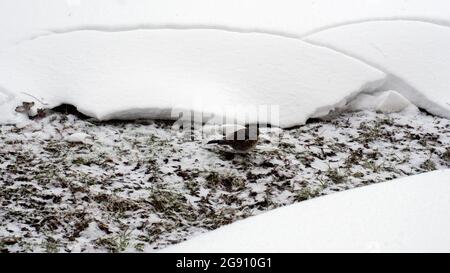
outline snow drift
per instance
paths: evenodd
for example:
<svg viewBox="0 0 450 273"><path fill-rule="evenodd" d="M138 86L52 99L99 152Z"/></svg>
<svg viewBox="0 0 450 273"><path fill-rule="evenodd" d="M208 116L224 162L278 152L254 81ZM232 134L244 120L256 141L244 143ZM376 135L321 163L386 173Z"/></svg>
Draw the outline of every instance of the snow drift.
<svg viewBox="0 0 450 273"><path fill-rule="evenodd" d="M450 118L450 28L429 23L406 21L381 21L377 22L368 22L337 27L316 33L306 38L305 40L332 48L347 55L355 57L385 72L389 76L383 89L393 89L401 93L416 105L425 109L434 114Z"/></svg>
<svg viewBox="0 0 450 273"><path fill-rule="evenodd" d="M103 120L117 118L178 118L170 110L178 108L213 114L218 117L222 116L227 106L243 106L234 113L227 108L227 115L249 116L249 122L272 122L265 117L251 117L253 108L244 106L276 105L280 108L279 125L285 127L304 123L308 117L324 114L359 92L373 90L384 84L385 74L356 60L328 49L311 45L300 40L265 34L247 33L213 30L144 30L113 32L81 31L46 36L21 43L0 55L0 87L18 95L16 104L33 98L20 92L26 92L44 102L46 107L53 107L64 103L73 104L84 114Z"/></svg>
<svg viewBox="0 0 450 273"><path fill-rule="evenodd" d="M376 92L373 94L367 94L363 93L358 95L356 98L346 105L344 109L355 111L370 110L383 113L407 112L412 113L416 113L418 110L416 106L414 105L407 99L396 91L389 90L389 91L380 92Z"/></svg>
<svg viewBox="0 0 450 273"><path fill-rule="evenodd" d="M430 252L448 252L450 248L450 218L448 212L450 208L450 170L441 170L342 192L295 204L240 221L194 238L188 241L162 250L168 252L301 252L305 251L318 252L324 251L353 252L379 251L384 252L411 251Z"/></svg>
<svg viewBox="0 0 450 273"><path fill-rule="evenodd" d="M358 92L394 90L400 93L416 105L440 116L450 117L449 66L450 21L449 10L450 5L447 0L375 1L345 0L295 1L251 0L243 2L238 0L217 1L197 0L187 2L180 0L157 1L105 0L50 0L44 1L19 0L0 2L0 114L0 123L14 123L26 118L14 112L15 107L24 101L45 102L44 108L64 103L74 104L84 113L100 119L121 118L173 118L173 108L214 113L220 123L220 115L246 114L245 107L264 104L279 105L281 126L301 125L307 118L325 115L332 109L343 105ZM223 110L224 105L241 105L239 109Z"/></svg>
<svg viewBox="0 0 450 273"><path fill-rule="evenodd" d="M327 28L352 22L358 22L377 19L401 19L420 20L450 25L449 11L450 3L446 0L380 0L376 1L370 0L301 0L217 0L213 2L209 0L170 0L160 1L110 0L47 0L43 1L25 0L15 0L13 1L0 1L0 48L11 45L37 35L51 33L85 29L113 31L119 30L129 30L141 28L204 28L251 32L272 33L296 37Z"/></svg>

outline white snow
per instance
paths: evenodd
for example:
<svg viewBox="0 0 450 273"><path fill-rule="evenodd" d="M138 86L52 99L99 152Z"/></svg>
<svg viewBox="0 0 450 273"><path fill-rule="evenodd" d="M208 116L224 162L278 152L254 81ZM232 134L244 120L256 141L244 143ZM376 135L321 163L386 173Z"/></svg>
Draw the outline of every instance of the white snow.
<svg viewBox="0 0 450 273"><path fill-rule="evenodd" d="M244 2L240 0L189 0L142 1L128 0L45 0L41 1L27 0L16 0L14 1L0 1L0 48L7 45L13 45L18 42L35 36L56 32L64 32L77 29L94 29L112 31L151 28L199 28L224 29L248 32L267 32L290 36L299 36L333 26L369 20L390 19L404 19L429 21L449 26L450 21L449 12L449 2L445 0L363 0L301 0L248 0Z"/></svg>
<svg viewBox="0 0 450 273"><path fill-rule="evenodd" d="M188 241L162 250L168 252L287 252L320 251L393 252L401 251L410 252L450 252L450 217L448 213L450 209L450 170L440 170L338 193L288 206L240 221L194 238Z"/></svg>
<svg viewBox="0 0 450 273"><path fill-rule="evenodd" d="M372 94L359 94L355 99L348 103L344 108L355 111L368 110L372 110L383 113L394 113L404 111L405 109L412 110L418 108L410 102L410 101L400 94L398 92L390 90L391 91L379 92Z"/></svg>
<svg viewBox="0 0 450 273"><path fill-rule="evenodd" d="M247 113L251 123L256 121L273 123L269 116L251 117L251 111L260 105L277 105L280 110L279 122L281 127L302 124L311 116L326 113L359 92L374 90L384 83L385 75L380 71L339 53L294 39L265 34L247 33L213 30L143 30L116 32L82 31L51 35L21 43L0 55L0 86L18 95L16 103L29 100L31 96L20 93L26 92L52 107L65 103L76 105L79 111L102 120L116 118L179 118L170 111L174 109L184 109L216 114L216 122L221 123L221 115L237 116L238 120L245 119Z"/></svg>
<svg viewBox="0 0 450 273"><path fill-rule="evenodd" d="M0 123L12 123L16 126L8 132L8 147L22 139L39 139L50 142L56 136L68 142L92 144L97 137L72 128L61 134L62 123L53 126L27 119L37 114L40 108L50 108L65 103L74 105L83 113L101 120L147 118L177 119L179 112L193 111L202 114L213 123L204 127L208 136L233 129L214 125L229 122L221 117L235 118L240 122L267 122L284 127L304 124L309 117L320 117L335 109L368 110L384 113L401 112L406 124L415 117L402 114L409 112L417 114L417 106L439 116L450 118L450 3L445 0L314 0L246 0L191 0L142 1L126 0L16 0L0 2ZM170 248L164 251L237 251L242 252L283 251L450 251L450 197L450 169L401 179L302 202L238 222ZM92 222L81 236L80 244L87 244L104 233ZM253 115L256 106L276 106L280 111L280 117ZM421 168L435 169L435 163L413 155L412 161ZM95 155L69 156L70 162L95 162ZM433 141L434 121L420 126L431 137L416 145ZM314 169L326 171L332 167L318 159L308 163ZM266 183L250 186L257 195L267 191ZM34 102L33 107L26 112L15 109L24 102ZM448 148L440 141L439 156L448 156ZM410 174L413 167L397 164L396 168ZM278 204L293 194L286 191L279 194ZM317 133L323 137L331 136L335 127ZM115 144L118 137L101 139L102 143ZM209 191L201 187L199 197L209 196ZM89 172L96 167L87 165L79 168ZM189 156L181 164L195 165ZM201 147L183 143L187 149ZM286 162L279 159L271 163L281 165ZM11 230L18 233L19 227L12 225ZM324 149L315 147L318 153L324 154ZM68 145L76 151L79 145ZM172 171L165 165L162 170ZM254 173L264 174L264 169Z"/></svg>
<svg viewBox="0 0 450 273"><path fill-rule="evenodd" d="M174 107L186 110L199 110L219 114L224 105L242 106L226 113L227 117L246 111L241 109L263 104L278 104L281 110L280 126L300 125L309 117L317 117L328 113L330 109L344 105L350 97L360 91L383 90L396 90L420 107L444 117L450 117L448 84L450 5L446 0L423 1L333 0L308 1L238 0L217 1L197 0L187 2L180 0L157 1L105 0L50 0L44 1L18 0L0 2L0 123L13 123L23 120L24 116L13 112L14 108L24 100L47 103L46 108L63 103L72 103L85 113L101 119L146 117L155 118L167 118ZM333 48L364 61L359 62L324 48L319 49L300 41L303 39ZM386 72L389 77L385 80L385 76L371 66Z"/></svg>
<svg viewBox="0 0 450 273"><path fill-rule="evenodd" d="M89 135L85 133L79 132L75 133L74 133L66 137L65 139L67 142L76 143L84 143L89 142L92 137Z"/></svg>
<svg viewBox="0 0 450 273"><path fill-rule="evenodd" d="M393 89L401 93L417 106L424 108L430 112L445 117L450 117L450 28L445 26L422 22L402 21L380 21L346 25L319 32L307 37L307 41L333 48L348 55L353 56L387 73L389 77L386 83L385 89Z"/></svg>

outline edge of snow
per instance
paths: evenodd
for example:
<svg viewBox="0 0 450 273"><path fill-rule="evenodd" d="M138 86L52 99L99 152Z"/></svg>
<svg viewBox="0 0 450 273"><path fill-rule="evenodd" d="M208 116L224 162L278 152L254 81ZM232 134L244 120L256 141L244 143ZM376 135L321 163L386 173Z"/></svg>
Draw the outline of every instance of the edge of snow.
<svg viewBox="0 0 450 273"><path fill-rule="evenodd" d="M17 93L23 90L37 98L44 98L50 108L66 102L77 106L80 112L99 119L130 118L174 118L167 115L169 109L182 108L199 112L216 114L215 121L220 121L224 105L280 105L280 127L287 127L303 124L309 117L323 115L340 106L362 91L370 92L379 88L386 81L384 73L358 60L324 47L312 45L299 39L287 38L260 33L242 33L214 30L159 30L140 30L111 33L92 31L79 31L42 37L22 43L2 55L3 62L0 66L0 85L17 94L17 101L26 97ZM196 103L203 99L208 104L206 109L199 109ZM109 95L110 89L122 90L124 94ZM130 91L137 99L125 94ZM155 39L160 43L153 43Z"/></svg>
<svg viewBox="0 0 450 273"><path fill-rule="evenodd" d="M16 42L16 45L51 35L64 34L80 31L86 31L117 32L141 30L213 30L226 31L240 33L247 33L264 34L288 38L300 39L309 42L307 37L320 32L340 27L370 22L389 21L420 22L432 24L446 27L450 27L450 21L418 17L407 17L378 17L367 19L361 19L345 21L340 23L326 25L322 27L319 27L304 33L301 33L282 31L270 28L244 27L230 26L218 24L193 24L171 23L160 24L150 23L115 25L109 25L95 24L91 25L87 24L70 27L60 28L54 28L39 32L21 40Z"/></svg>
<svg viewBox="0 0 450 273"><path fill-rule="evenodd" d="M442 103L441 93L446 94L441 90L433 90L433 87L424 87L423 82L419 88L407 78L410 72L404 71L399 71L403 69L394 66L399 65L398 59L389 64L389 59L383 54L383 48L371 44L372 41L367 41L364 37L367 33L357 29L352 31L356 37L362 33L361 39L356 41L363 46L371 47L377 51L381 56L380 58L375 58L365 51L358 50L356 45L351 42L347 43L341 39L337 41L333 38L333 31L337 31L340 34L348 32L349 34L352 27L377 27L377 24L390 23L394 23L393 27L404 27L406 23L410 22L417 26L428 28L433 28L433 30L444 29L450 34L450 29L448 25L441 25L423 21L417 21L397 20L393 21L387 20L370 20L351 24L345 24L334 27L326 28L321 31L317 31L303 37L304 41L308 42L315 45L326 47L358 60L387 74L387 78L385 83L381 88L384 90L395 90L401 93L413 103L417 106L422 108L433 114L444 117L450 118L450 103ZM419 71L421 66L427 66L425 62L432 58L432 56L426 60L418 59L416 66ZM418 50L423 50L422 46L417 46ZM433 83L430 79L425 85ZM409 56L412 61L415 56ZM445 46L442 50L449 50ZM416 38L420 40L419 33ZM435 66L430 69L438 69ZM390 28L385 28L387 29L389 34ZM442 77L441 81L447 78ZM446 51L441 53L445 55ZM419 89L430 88L425 90ZM433 93L438 94L433 96Z"/></svg>
<svg viewBox="0 0 450 273"><path fill-rule="evenodd" d="M450 251L450 220L448 216L450 187L450 170L440 170L358 188L313 199L270 211L220 228L187 241L162 250L162 252L310 252L365 252L370 251L377 252L418 251L423 252Z"/></svg>

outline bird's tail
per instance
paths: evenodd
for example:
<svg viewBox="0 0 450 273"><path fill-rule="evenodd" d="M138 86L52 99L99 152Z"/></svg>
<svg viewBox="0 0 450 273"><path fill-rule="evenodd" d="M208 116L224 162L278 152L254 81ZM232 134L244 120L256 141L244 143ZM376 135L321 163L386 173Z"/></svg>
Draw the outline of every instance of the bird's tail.
<svg viewBox="0 0 450 273"><path fill-rule="evenodd" d="M206 143L209 144L217 144L221 145L226 144L226 140L212 140Z"/></svg>

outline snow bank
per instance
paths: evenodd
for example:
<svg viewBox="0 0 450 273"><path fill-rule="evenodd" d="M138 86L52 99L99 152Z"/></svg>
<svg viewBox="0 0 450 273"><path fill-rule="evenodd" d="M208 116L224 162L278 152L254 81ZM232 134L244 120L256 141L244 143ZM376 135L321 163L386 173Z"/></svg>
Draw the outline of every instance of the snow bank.
<svg viewBox="0 0 450 273"><path fill-rule="evenodd" d="M403 94L416 105L425 109L434 114L450 118L450 28L429 23L405 21L382 21L380 22L368 22L338 27L319 32L307 37L307 41L333 48L348 55L353 56L389 74L385 89L393 89Z"/></svg>
<svg viewBox="0 0 450 273"><path fill-rule="evenodd" d="M441 170L338 193L314 199L271 211L218 229L164 250L168 252L289 252L316 251L355 251L359 252L374 251L391 252L401 251L446 252L450 251L450 217L448 212L450 208L450 170Z"/></svg>
<svg viewBox="0 0 450 273"><path fill-rule="evenodd" d="M217 118L223 115L244 117L247 113L251 122L257 121L273 123L268 116L253 117L251 111L258 105L278 105L280 110L279 125L284 127L302 124L311 116L324 113L361 91L370 91L383 85L385 74L356 60L328 49L311 45L300 40L265 34L247 33L213 30L137 30L117 32L81 31L46 36L19 44L0 55L0 87L18 95L15 103L37 98L51 108L64 103L73 104L84 114L100 119L127 118L179 118L171 113L171 109L185 109L214 114Z"/></svg>
<svg viewBox="0 0 450 273"><path fill-rule="evenodd" d="M404 18L428 21L445 24L450 22L448 10L450 5L447 0L385 0L381 1L367 0L318 0L284 0L280 1L270 0L217 0L213 2L209 0L175 0L153 1L117 0L45 0L40 1L28 0L16 0L12 1L0 1L0 48L37 35L52 32L63 32L76 29L102 29L111 31L142 28L212 28L244 31L248 32L252 31L276 33L292 36L296 36L333 26L352 22L377 19L393 19Z"/></svg>
<svg viewBox="0 0 450 273"><path fill-rule="evenodd" d="M450 117L450 92L445 92L449 82L449 2L445 0L394 0L376 1L344 0L296 1L250 0L243 2L239 0L216 1L200 0L135 1L131 0L49 0L43 1L17 0L13 1L0 1L0 115L0 123L12 123L25 119L11 110L24 101L44 100L46 108L63 102L75 104L84 113L101 119L116 118L168 118L174 105L183 110L198 110L206 105L210 112L223 114L223 105L243 105L278 104L283 112L280 117L281 126L301 125L307 118L325 115L330 109L342 105L359 90L397 90L415 104L441 116ZM318 49L294 39L306 38L309 42L325 45L366 62L367 66L326 49ZM383 76L376 68L385 71L389 76L382 87ZM233 109L227 115L246 111Z"/></svg>
<svg viewBox="0 0 450 273"><path fill-rule="evenodd" d="M419 111L415 105L414 105L407 99L396 91L390 90L389 91L379 92L372 94L360 94L353 100L348 103L344 108L352 111L371 110L378 112L385 113L394 113L403 111L408 110L410 113Z"/></svg>

